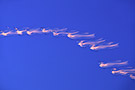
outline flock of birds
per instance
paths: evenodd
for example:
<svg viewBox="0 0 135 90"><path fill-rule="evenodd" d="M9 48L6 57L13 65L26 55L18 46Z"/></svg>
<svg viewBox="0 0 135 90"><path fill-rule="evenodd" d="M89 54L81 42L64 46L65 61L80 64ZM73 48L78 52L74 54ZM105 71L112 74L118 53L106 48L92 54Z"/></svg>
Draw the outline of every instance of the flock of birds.
<svg viewBox="0 0 135 90"><path fill-rule="evenodd" d="M2 31L0 32L0 36L16 35L14 34L19 35L21 35L26 34L31 35L35 33L38 34L48 33L52 33L54 37L55 36L59 36L57 35L66 36L69 38L74 39L78 39L80 40L78 44L81 47L87 47L88 45L89 49L94 50L98 50L103 49L110 48L110 49L118 46L119 44L117 43L113 44L115 43L111 42L106 43L104 39L100 38L96 40L93 40L91 39L95 37L95 34L89 34L87 33L83 34L79 34L79 32L78 31L74 31L68 32L66 28L64 29L49 29L43 28L31 29L27 28L22 30L20 30L17 28L15 28L15 30ZM119 66L127 65L128 63L128 61L123 61L123 63L120 59L119 61L111 62L108 63L100 62L99 66L102 68L104 68L111 67L112 69L112 74L117 74L126 75L130 77L131 79L135 79L135 68L130 67L126 67L123 69L118 69L115 67L121 67Z"/></svg>

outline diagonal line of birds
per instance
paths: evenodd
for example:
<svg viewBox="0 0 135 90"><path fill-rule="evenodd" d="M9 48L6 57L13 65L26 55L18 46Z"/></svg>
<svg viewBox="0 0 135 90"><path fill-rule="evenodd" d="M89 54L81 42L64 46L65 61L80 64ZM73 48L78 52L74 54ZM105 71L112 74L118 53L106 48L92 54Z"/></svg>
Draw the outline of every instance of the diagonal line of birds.
<svg viewBox="0 0 135 90"><path fill-rule="evenodd" d="M9 27L7 31L0 31L0 36L4 36L5 38L5 36L14 35L23 35L27 34L28 35L37 34L52 33L54 37L55 36L59 36L57 35L64 36L65 36L71 39L79 39L78 45L83 48L84 47L89 47L89 49L93 50L110 49L118 47L119 43L109 42L105 42L107 41L101 38L98 39L93 41L92 39L91 41L91 38L95 38L95 34L83 33L85 34L80 34L79 31L67 31L67 28L59 29L50 29L42 28L32 29L28 28L22 29L14 28L14 30L10 30ZM135 79L135 68L127 66L128 65L128 61L123 61L119 60L114 62L110 62L104 63L106 62L100 62L99 67L104 68L108 68L108 67L110 68L111 66L112 70L111 73L114 74L118 74L128 76L132 79ZM122 69L117 68L115 67L120 67L122 66L126 66L126 67Z"/></svg>

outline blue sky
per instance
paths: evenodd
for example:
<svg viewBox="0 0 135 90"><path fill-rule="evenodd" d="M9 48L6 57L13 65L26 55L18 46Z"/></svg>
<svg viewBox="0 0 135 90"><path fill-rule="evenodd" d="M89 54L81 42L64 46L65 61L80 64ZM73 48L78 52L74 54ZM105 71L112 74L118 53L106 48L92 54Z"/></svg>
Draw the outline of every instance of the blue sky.
<svg viewBox="0 0 135 90"><path fill-rule="evenodd" d="M133 0L0 0L0 30L6 30L5 27L7 26L12 28L15 27L21 28L24 27L36 28L40 27L53 28L68 28L68 30L75 30L83 32L95 33L97 38L103 38L109 42L111 41L119 43L119 47L112 49L108 49L96 51L92 51L87 48L82 48L78 46L76 40L72 40L66 37L53 37L52 34L34 34L30 36L26 35L18 36L15 35L6 37L0 37L1 46L0 55L0 89L3 90L135 90L135 81L126 76L118 75L112 75L110 69L103 69L99 67L99 62L103 61L107 62L117 60L128 60L130 66L135 67L134 52L134 33L133 29L134 15L134 4Z"/></svg>

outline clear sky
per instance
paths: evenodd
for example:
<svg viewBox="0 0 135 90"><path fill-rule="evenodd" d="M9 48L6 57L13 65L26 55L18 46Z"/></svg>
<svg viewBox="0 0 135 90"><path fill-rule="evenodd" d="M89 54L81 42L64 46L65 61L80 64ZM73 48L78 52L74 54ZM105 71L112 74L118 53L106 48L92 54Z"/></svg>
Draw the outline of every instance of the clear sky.
<svg viewBox="0 0 135 90"><path fill-rule="evenodd" d="M82 48L78 46L76 40L73 40L66 37L55 37L51 34L34 34L30 36L26 35L21 35L23 36L16 35L5 37L0 37L0 72L0 90L135 90L135 80L133 80L128 77L120 75L112 75L110 69L103 69L99 67L99 62L103 61L107 62L117 60L129 61L129 66L135 67L134 44L135 33L133 29L134 22L135 8L133 0L0 0L0 30L4 31L6 26L13 28L16 27L20 28L24 27L37 28L41 27L52 28L68 28L68 30L75 30L83 32L95 33L97 38L103 38L109 42L113 41L114 42L119 43L119 47L112 49L106 49L97 51L93 51L88 48Z"/></svg>

